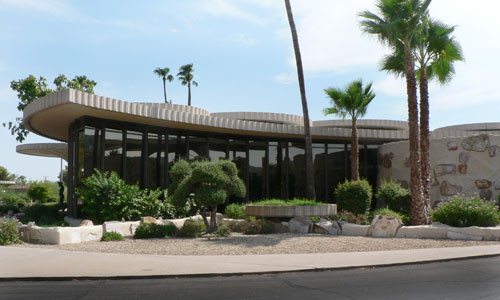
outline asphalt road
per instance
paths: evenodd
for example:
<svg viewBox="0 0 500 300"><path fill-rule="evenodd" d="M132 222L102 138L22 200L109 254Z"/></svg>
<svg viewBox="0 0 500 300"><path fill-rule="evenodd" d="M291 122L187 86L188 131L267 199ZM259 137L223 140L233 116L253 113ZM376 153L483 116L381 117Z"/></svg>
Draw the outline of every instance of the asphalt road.
<svg viewBox="0 0 500 300"><path fill-rule="evenodd" d="M298 299L302 300L323 299L427 299L500 299L500 257L465 260L379 268L263 275L223 277L112 280L34 281L0 282L0 299L139 299L143 300L150 299L232 299Z"/></svg>

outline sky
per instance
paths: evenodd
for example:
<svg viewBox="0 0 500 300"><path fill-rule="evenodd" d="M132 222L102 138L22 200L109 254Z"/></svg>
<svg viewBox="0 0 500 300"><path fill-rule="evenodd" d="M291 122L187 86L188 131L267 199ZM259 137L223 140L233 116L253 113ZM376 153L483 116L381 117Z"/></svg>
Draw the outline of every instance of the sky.
<svg viewBox="0 0 500 300"><path fill-rule="evenodd" d="M169 67L174 76L182 64L194 63L194 78L200 85L193 88L192 105L214 112L244 111L275 112L302 115L301 103L290 31L283 0L150 0L146 1L112 0L103 1L37 0L0 0L0 123L14 120L18 115L16 93L10 89L10 82L32 75L45 77L50 84L59 73L71 78L82 74L96 81L95 94L132 102L163 102L162 80L152 72L157 67ZM312 120L323 120L335 117L323 115L322 110L330 104L323 90L329 87L342 88L355 79L372 82L376 97L369 106L365 119L407 120L406 90L404 81L379 70L380 60L390 51L360 30L358 14L365 9L376 12L375 0L291 0L302 54L309 113ZM429 7L431 16L456 27L455 37L463 49L465 61L456 64L456 75L451 83L445 86L434 83L430 85L430 129L459 124L499 121L500 97L496 73L500 70L500 20L496 13L500 8L499 0L434 0ZM0 164L11 172L35 180L57 180L61 160L16 154L15 148L18 143L6 128L0 127ZM167 97L177 104L187 104L187 88L176 80L167 84ZM24 143L52 142L31 133Z"/></svg>

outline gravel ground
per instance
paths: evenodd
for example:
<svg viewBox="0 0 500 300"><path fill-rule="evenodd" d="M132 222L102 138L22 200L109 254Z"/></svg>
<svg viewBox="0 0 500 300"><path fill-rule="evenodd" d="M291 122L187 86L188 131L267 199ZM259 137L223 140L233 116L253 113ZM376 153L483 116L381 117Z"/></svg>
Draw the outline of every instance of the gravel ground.
<svg viewBox="0 0 500 300"><path fill-rule="evenodd" d="M53 245L22 244L21 247L37 247L76 251L115 253L142 254L167 255L239 255L262 254L290 254L313 253L357 252L411 249L453 247L487 245L500 245L500 242L482 241L459 241L447 240L378 238L351 236L337 236L313 234L294 234L244 235L236 233L226 238L208 238L188 239L174 238L139 240L127 238L123 241L115 242L90 242L57 246Z"/></svg>

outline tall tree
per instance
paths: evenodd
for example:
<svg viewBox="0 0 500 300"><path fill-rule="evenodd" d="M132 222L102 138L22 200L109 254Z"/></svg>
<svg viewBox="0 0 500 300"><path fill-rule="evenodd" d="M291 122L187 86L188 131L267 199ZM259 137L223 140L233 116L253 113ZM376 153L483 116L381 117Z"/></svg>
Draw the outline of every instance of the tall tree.
<svg viewBox="0 0 500 300"><path fill-rule="evenodd" d="M168 103L166 91L166 81L172 82L174 78L173 75L169 74L170 70L170 69L166 67L164 68L156 68L154 71L155 74L162 78L163 82L164 95L164 99L165 103Z"/></svg>
<svg viewBox="0 0 500 300"><path fill-rule="evenodd" d="M352 82L345 89L329 88L324 90L326 94L330 97L332 103L332 107L326 108L324 110L325 115L334 114L343 118L350 117L352 121L352 132L351 155L351 180L359 180L359 152L358 141L357 120L365 115L369 104L375 97L375 93L371 89L373 83L369 83L366 87L364 87L361 79Z"/></svg>
<svg viewBox="0 0 500 300"><path fill-rule="evenodd" d="M404 51L405 63L405 72L408 101L409 144L410 160L410 183L412 196L411 207L411 222L414 224L427 224L430 220L430 214L422 197L421 174L419 144L419 121L415 68L413 53L414 42L418 25L422 22L422 19L427 13L431 0L378 0L376 3L380 16L369 11L364 11L360 15L363 19L361 22L362 30L367 33L374 35L383 43L394 49L401 45Z"/></svg>
<svg viewBox="0 0 500 300"><path fill-rule="evenodd" d="M454 68L454 63L458 61L463 61L463 57L461 47L452 35L454 31L454 26L450 26L425 16L420 23L416 32L413 54L415 58L420 95L420 133L421 175L423 198L429 211L431 207L430 142L429 118L430 120L429 105L428 79L436 79L442 84L448 83L453 77L455 73ZM394 53L385 57L382 63L382 69L393 73L399 76L403 76L404 72L404 52L401 45L396 47Z"/></svg>
<svg viewBox="0 0 500 300"><path fill-rule="evenodd" d="M180 67L179 72L177 75L178 79L180 80L182 85L187 85L188 89L188 106L191 106L191 85L195 86L199 86L197 82L193 80L193 74L194 70L193 68L193 64L187 64Z"/></svg>
<svg viewBox="0 0 500 300"><path fill-rule="evenodd" d="M53 80L56 87L56 90L50 88L47 83L47 80L43 77L36 78L35 76L31 75L23 79L15 80L11 81L11 89L17 92L18 104L17 108L21 113L31 102L60 90L67 88L71 88L90 93L94 93L93 89L97 83L94 81L89 79L85 76L77 76L72 80L68 80L65 75L61 74ZM8 128L11 132L12 135L16 136L16 140L21 143L25 140L29 132L24 125L21 117L16 117L15 121L3 123L3 126Z"/></svg>
<svg viewBox="0 0 500 300"><path fill-rule="evenodd" d="M305 146L306 189L306 197L309 199L315 199L315 190L313 166L312 149L312 141L310 128L310 124L307 101L306 97L305 86L302 62L298 38L291 7L289 0L284 0L291 32L295 55L296 61L297 73L301 98L303 113L304 124Z"/></svg>

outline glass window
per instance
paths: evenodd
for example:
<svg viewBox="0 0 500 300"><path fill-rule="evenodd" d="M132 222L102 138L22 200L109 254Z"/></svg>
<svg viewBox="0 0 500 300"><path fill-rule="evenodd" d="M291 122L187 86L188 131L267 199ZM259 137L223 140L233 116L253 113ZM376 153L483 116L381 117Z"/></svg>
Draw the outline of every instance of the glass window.
<svg viewBox="0 0 500 300"><path fill-rule="evenodd" d="M113 129L105 129L104 155L104 171L110 172L115 171L119 175L121 175L122 157L123 150L122 139L122 131Z"/></svg>
<svg viewBox="0 0 500 300"><path fill-rule="evenodd" d="M188 144L186 136L179 135L178 137L177 135L177 141L176 156L176 160L181 159L185 159L189 160L189 157L187 156Z"/></svg>
<svg viewBox="0 0 500 300"><path fill-rule="evenodd" d="M289 151L288 155L289 159L288 163L289 181L289 192L288 196L290 199L297 198L303 198L306 196L305 183L305 156L304 143L290 142L288 147Z"/></svg>
<svg viewBox="0 0 500 300"><path fill-rule="evenodd" d="M325 197L325 192L326 194L325 187L326 180L325 173L325 144L317 143L312 143L312 152L314 171L314 179L316 199L318 201L324 202L326 198Z"/></svg>
<svg viewBox="0 0 500 300"><path fill-rule="evenodd" d="M78 155L79 153L78 164L79 164L78 169L78 176L79 180L91 176L93 173L94 168L98 168L100 141L99 134L100 130L92 127L85 127L85 129L79 133L79 148Z"/></svg>
<svg viewBox="0 0 500 300"><path fill-rule="evenodd" d="M154 133L148 133L147 148L147 162L146 177L146 181L145 188L156 188L160 186L159 177L158 159L159 153L160 148L159 147L158 134Z"/></svg>
<svg viewBox="0 0 500 300"><path fill-rule="evenodd" d="M205 137L190 136L189 139L189 160L197 160L208 159L209 155L207 138Z"/></svg>
<svg viewBox="0 0 500 300"><path fill-rule="evenodd" d="M140 182L141 174L141 164L142 142L142 133L133 131L127 131L126 152L126 180L125 180L127 184L135 184Z"/></svg>
<svg viewBox="0 0 500 300"><path fill-rule="evenodd" d="M250 141L249 146L249 187L250 191L249 196L250 200L260 200L266 197L265 193L266 187L265 161L266 149L266 142L256 141Z"/></svg>
<svg viewBox="0 0 500 300"><path fill-rule="evenodd" d="M345 154L344 144L328 144L328 151L326 164L327 170L327 176L328 180L327 185L327 202L334 202L334 191L338 184L345 181L346 178L345 173Z"/></svg>
<svg viewBox="0 0 500 300"><path fill-rule="evenodd" d="M209 157L211 161L216 161L222 159L226 159L227 144L227 140L225 139L220 139L210 138L209 141Z"/></svg>
<svg viewBox="0 0 500 300"><path fill-rule="evenodd" d="M238 170L238 175L243 181L246 185L247 181L246 176L248 168L246 161L246 152L247 142L240 140L229 140L229 146L228 144L229 152L229 160L233 162L237 166ZM247 197L239 198L234 196L230 196L227 203L243 203ZM247 188L247 194L248 192L248 186Z"/></svg>
<svg viewBox="0 0 500 300"><path fill-rule="evenodd" d="M287 173L285 157L286 155L286 150L287 142L282 142L271 141L269 144L269 198L287 199L286 184Z"/></svg>

